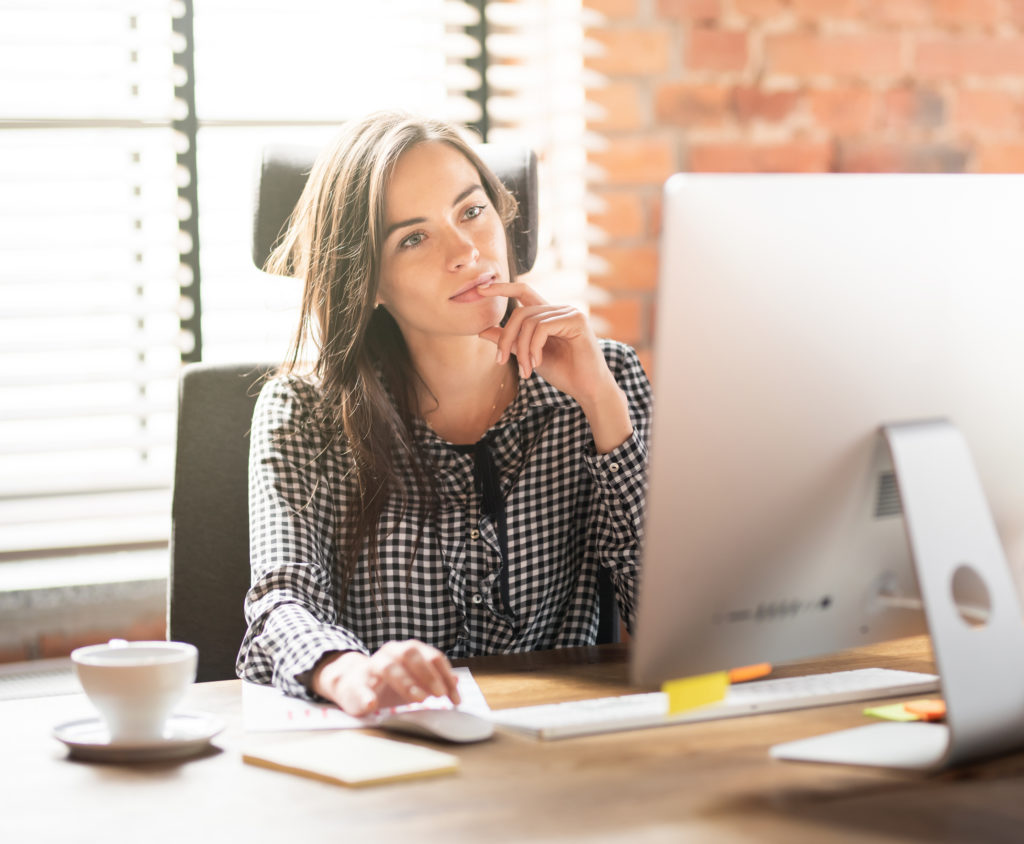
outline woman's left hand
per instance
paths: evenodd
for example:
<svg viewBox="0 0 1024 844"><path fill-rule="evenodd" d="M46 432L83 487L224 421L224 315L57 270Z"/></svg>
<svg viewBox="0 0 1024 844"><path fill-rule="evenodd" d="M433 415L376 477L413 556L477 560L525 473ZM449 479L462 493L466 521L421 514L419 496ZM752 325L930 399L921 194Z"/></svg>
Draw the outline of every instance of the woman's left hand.
<svg viewBox="0 0 1024 844"><path fill-rule="evenodd" d="M512 354L516 355L521 376L526 379L535 371L557 389L572 396L580 405L590 422L598 452L604 453L621 444L632 432L625 395L614 379L587 318L581 311L570 306L549 304L527 284L520 282L485 284L477 289L481 295L513 298L519 301L520 307L514 309L505 326L493 326L480 333L480 337L497 345L497 363L506 364Z"/></svg>

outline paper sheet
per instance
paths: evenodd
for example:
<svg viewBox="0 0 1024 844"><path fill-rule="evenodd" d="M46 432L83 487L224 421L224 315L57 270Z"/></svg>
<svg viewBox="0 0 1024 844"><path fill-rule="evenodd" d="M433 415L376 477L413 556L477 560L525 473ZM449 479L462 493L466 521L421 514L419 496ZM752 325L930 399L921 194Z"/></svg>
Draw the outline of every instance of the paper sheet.
<svg viewBox="0 0 1024 844"><path fill-rule="evenodd" d="M354 728L375 726L386 713L415 709L452 709L452 702L446 697L430 697L421 703L399 707L362 718L348 715L332 704L316 703L288 696L276 688L242 681L243 725L247 732ZM488 718L491 710L467 667L454 668L458 681L458 689L461 700L460 709Z"/></svg>

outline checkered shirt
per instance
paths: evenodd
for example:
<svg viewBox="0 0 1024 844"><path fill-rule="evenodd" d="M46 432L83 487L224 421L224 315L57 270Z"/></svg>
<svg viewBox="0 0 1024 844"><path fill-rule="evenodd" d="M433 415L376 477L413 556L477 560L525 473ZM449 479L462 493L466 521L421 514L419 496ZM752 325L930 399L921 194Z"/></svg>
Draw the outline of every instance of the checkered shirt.
<svg viewBox="0 0 1024 844"><path fill-rule="evenodd" d="M388 641L415 638L435 646L452 658L594 644L598 627L598 569L604 566L611 574L621 615L629 629L634 613L643 512L651 402L650 386L634 350L606 339L600 342L612 373L627 396L634 434L609 454L597 455L588 422L576 401L535 375L519 381L518 394L488 435L506 506L510 607L504 606L499 589L500 545L493 518L481 514L472 454L451 447L418 419L413 433L432 464L439 501L436 519L427 523L412 567L409 563L426 503L411 485L404 516L394 502L384 508L379 530L379 588L374 591L367 568L365 546L341 606L336 521L357 504L352 463L342 444L330 443L310 417L317 394L315 385L293 376L273 378L263 388L254 413L250 452L250 551L252 582L244 604L248 628L238 657L237 672L243 679L276 685L288 694L311 698L308 683L315 664L328 652L354 650L371 653Z"/></svg>

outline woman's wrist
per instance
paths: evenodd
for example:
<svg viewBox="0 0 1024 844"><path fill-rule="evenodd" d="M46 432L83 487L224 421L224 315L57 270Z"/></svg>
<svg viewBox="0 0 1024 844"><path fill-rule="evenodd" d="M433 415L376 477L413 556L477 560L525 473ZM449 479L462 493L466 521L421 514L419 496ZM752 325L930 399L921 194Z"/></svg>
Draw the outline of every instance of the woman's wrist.
<svg viewBox="0 0 1024 844"><path fill-rule="evenodd" d="M590 425L597 453L604 454L612 451L628 439L633 434L633 428L629 413L628 400L624 392L615 381L611 379L610 384L588 399L579 402L582 409Z"/></svg>
<svg viewBox="0 0 1024 844"><path fill-rule="evenodd" d="M319 660L314 668L310 678L310 689L316 694L331 701L335 698L336 690L344 673L357 661L368 659L366 655L358 651L333 651L326 654Z"/></svg>

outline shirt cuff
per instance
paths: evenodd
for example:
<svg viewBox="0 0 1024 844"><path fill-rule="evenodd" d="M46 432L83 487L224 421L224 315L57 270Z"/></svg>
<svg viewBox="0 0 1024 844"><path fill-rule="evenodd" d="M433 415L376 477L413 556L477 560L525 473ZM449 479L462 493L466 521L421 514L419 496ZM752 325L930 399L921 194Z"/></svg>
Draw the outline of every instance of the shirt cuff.
<svg viewBox="0 0 1024 844"><path fill-rule="evenodd" d="M595 450L584 454L584 458L589 470L598 485L610 491L616 491L630 496L639 485L642 495L647 459L647 446L635 425L632 434L620 445L611 451L600 455Z"/></svg>

